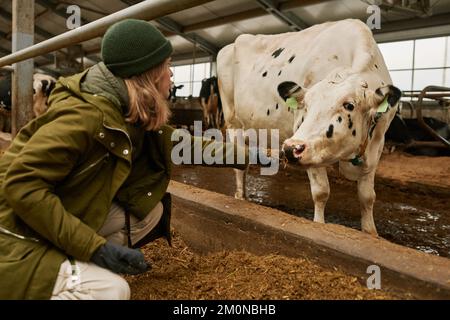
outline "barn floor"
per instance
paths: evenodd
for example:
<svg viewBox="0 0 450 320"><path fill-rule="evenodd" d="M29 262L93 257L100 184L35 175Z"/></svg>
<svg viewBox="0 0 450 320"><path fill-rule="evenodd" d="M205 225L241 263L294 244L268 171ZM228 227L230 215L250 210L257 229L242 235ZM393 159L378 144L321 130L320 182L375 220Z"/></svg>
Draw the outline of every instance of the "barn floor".
<svg viewBox="0 0 450 320"><path fill-rule="evenodd" d="M375 204L374 217L380 236L395 243L445 257L450 257L450 157L433 158L396 153L383 155L377 172L376 185L377 200ZM298 168L282 170L275 176L260 176L258 167L252 166L247 177L247 200L313 220L313 204L309 188L309 183L306 173ZM327 206L325 218L327 222L360 229L359 203L356 194L356 184L341 177L335 167L329 169L331 193ZM228 168L212 168L196 166L177 166L174 171L173 180L228 195L233 197L235 190L234 171Z"/></svg>
<svg viewBox="0 0 450 320"><path fill-rule="evenodd" d="M159 240L144 247L143 252L152 266L152 270L142 275L126 277L131 289L132 294L131 298L137 300L181 299L196 300L202 299L225 300L234 299L257 300L296 300L335 299L346 300L407 299L415 298L413 296L381 290L370 290L356 277L346 274L338 269L330 270L322 267L306 259L294 259L279 255L258 256L245 252L219 252L203 256L193 253L176 233L172 249L164 241Z"/></svg>

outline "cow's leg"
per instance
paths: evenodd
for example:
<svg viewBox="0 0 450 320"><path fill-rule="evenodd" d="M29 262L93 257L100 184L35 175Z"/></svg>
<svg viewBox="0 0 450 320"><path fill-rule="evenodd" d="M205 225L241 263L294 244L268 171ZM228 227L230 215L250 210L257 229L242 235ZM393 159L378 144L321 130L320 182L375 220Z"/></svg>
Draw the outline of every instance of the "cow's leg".
<svg viewBox="0 0 450 320"><path fill-rule="evenodd" d="M358 180L358 193L361 209L361 227L362 231L369 233L373 235L377 235L377 232L373 217L373 208L376 197L374 189L374 182L375 170L374 170L368 174L361 176Z"/></svg>
<svg viewBox="0 0 450 320"><path fill-rule="evenodd" d="M369 233L376 236L378 234L375 225L373 218L373 204L374 206L376 196L374 186L375 170L368 174L361 176L358 180L358 194L359 200L361 207L361 227L362 231Z"/></svg>
<svg viewBox="0 0 450 320"><path fill-rule="evenodd" d="M248 170L248 166L245 170L234 169L235 173L236 183L236 187L235 198L241 200L245 200L246 198L246 190L245 181Z"/></svg>
<svg viewBox="0 0 450 320"><path fill-rule="evenodd" d="M326 168L311 168L307 170L308 175L310 182L311 187L311 191L314 203L314 222L325 223L324 212L327 201L329 197L330 191Z"/></svg>
<svg viewBox="0 0 450 320"><path fill-rule="evenodd" d="M235 197L237 199L241 200L245 200L246 198L246 188L245 181L248 170L248 165L245 170L233 169L235 173L236 188ZM238 137L239 133L237 130L227 130L229 137L230 141L239 144L243 142L244 140L243 135L239 136Z"/></svg>

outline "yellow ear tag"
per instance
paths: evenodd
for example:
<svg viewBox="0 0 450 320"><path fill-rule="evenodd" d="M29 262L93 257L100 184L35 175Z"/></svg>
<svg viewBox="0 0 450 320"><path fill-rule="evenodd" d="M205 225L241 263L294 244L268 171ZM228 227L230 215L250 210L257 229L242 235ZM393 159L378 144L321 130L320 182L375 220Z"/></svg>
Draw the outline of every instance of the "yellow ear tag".
<svg viewBox="0 0 450 320"><path fill-rule="evenodd" d="M378 113L383 113L387 112L388 108L389 108L388 97L386 97L384 101L380 104L377 110Z"/></svg>
<svg viewBox="0 0 450 320"><path fill-rule="evenodd" d="M287 107L288 106L290 108L295 110L298 109L298 103L296 98L292 97L291 97L286 100Z"/></svg>

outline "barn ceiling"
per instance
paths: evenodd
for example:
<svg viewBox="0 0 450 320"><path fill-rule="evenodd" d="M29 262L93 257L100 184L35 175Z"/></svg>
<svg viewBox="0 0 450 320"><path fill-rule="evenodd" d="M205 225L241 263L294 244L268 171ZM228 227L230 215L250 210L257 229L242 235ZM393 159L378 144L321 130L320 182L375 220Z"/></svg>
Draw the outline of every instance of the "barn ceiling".
<svg viewBox="0 0 450 320"><path fill-rule="evenodd" d="M381 8L381 30L373 30L377 41L381 42L450 35L450 0L286 0L282 1L266 0L216 0L197 7L175 13L152 21L171 41L174 47L174 64L190 63L211 60L220 48L232 42L241 34L247 33L256 34L273 34L305 29L310 26L328 21L350 18L355 18L366 22L370 15L367 11L369 5L376 4ZM66 11L67 6L75 4L80 7L83 25L128 7L142 1L130 0L35 0L35 44L67 31L66 22L68 15ZM11 0L0 0L0 57L7 55L11 52ZM100 61L100 37L81 43L85 64L89 65ZM34 58L36 67L51 69L56 69L54 53ZM62 53L67 55L67 49L62 49Z"/></svg>

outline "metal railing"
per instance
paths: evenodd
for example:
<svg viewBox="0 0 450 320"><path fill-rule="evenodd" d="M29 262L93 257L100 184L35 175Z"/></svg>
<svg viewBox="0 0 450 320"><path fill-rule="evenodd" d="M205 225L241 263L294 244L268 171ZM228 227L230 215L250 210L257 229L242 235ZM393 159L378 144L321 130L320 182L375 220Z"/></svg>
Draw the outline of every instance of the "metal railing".
<svg viewBox="0 0 450 320"><path fill-rule="evenodd" d="M422 104L424 98L435 99L450 98L450 88L437 86L429 86L424 88L420 94L418 98L417 107L416 112L419 125L430 134L433 138L441 143L448 148L450 148L450 141L443 137L426 123L422 115Z"/></svg>
<svg viewBox="0 0 450 320"><path fill-rule="evenodd" d="M4 67L0 67L0 71L2 71L13 72L14 70L12 66L2 66Z"/></svg>
<svg viewBox="0 0 450 320"><path fill-rule="evenodd" d="M180 11L204 4L214 0L147 0L122 10L78 28L64 33L19 51L13 53L7 56L0 58L0 68L12 64L41 55L55 51L77 43L83 42L103 35L106 30L113 24L124 19L133 18L147 20L151 20Z"/></svg>

